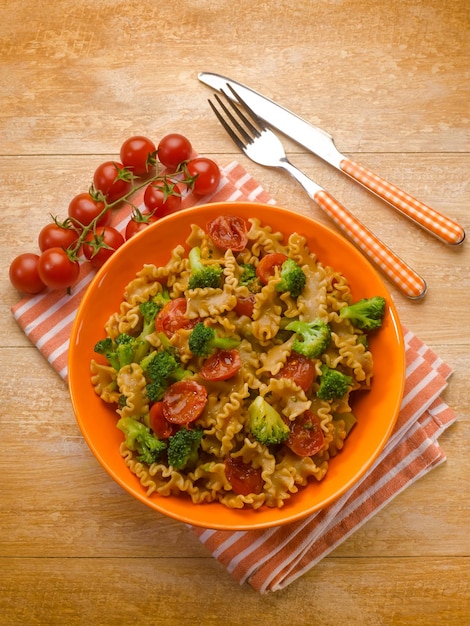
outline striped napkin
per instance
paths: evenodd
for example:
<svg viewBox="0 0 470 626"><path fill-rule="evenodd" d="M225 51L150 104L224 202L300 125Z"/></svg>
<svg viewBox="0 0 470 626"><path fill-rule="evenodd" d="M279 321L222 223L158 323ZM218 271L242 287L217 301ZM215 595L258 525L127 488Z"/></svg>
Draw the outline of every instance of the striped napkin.
<svg viewBox="0 0 470 626"><path fill-rule="evenodd" d="M248 583L261 593L283 589L310 569L404 489L445 460L445 455L437 440L442 432L456 420L456 413L439 398L451 373L451 368L410 331L404 329L406 352L406 380L404 397L397 424L383 452L366 475L337 501L304 519L290 524L265 530L231 532L193 527L192 531L214 556L240 584ZM67 381L67 354L71 329L78 305L94 273L88 264L83 264L78 282L70 296L59 292L49 292L25 298L12 307L12 312L19 325L63 379ZM272 199L240 165L234 162L222 169L222 179L219 188L211 197L197 198L190 194L183 199L183 207L215 201L252 201L275 203ZM113 225L123 232L129 219L130 207L125 206L113 214ZM136 205L142 204L142 195L133 199Z"/></svg>

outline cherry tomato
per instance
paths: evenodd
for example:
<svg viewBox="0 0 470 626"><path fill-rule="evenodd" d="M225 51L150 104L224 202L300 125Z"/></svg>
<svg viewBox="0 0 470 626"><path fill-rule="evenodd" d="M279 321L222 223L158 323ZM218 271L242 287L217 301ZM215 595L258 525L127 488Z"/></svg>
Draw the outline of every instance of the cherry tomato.
<svg viewBox="0 0 470 626"><path fill-rule="evenodd" d="M255 297L254 293L249 295L249 296L237 298L237 302L233 310L240 316L244 315L250 318L252 317L254 307Z"/></svg>
<svg viewBox="0 0 470 626"><path fill-rule="evenodd" d="M133 236L144 230L152 223L156 221L156 219L152 213L144 212L139 214L133 215L126 226L125 237L126 240L130 239Z"/></svg>
<svg viewBox="0 0 470 626"><path fill-rule="evenodd" d="M174 434L175 430L174 425L170 424L166 419L163 412L163 402L160 401L155 403L151 406L149 414L150 426L153 431L159 439L167 439Z"/></svg>
<svg viewBox="0 0 470 626"><path fill-rule="evenodd" d="M141 177L153 176L156 171L155 163L156 151L156 146L151 140L143 136L134 136L127 139L122 145L120 151L120 157L122 164L136 176Z"/></svg>
<svg viewBox="0 0 470 626"><path fill-rule="evenodd" d="M316 375L315 366L314 362L303 355L292 352L283 367L275 377L276 379L285 378L291 379L305 392L310 388Z"/></svg>
<svg viewBox="0 0 470 626"><path fill-rule="evenodd" d="M80 266L78 261L71 261L63 248L56 247L46 249L39 258L38 265L38 273L40 278L46 286L52 289L67 289L75 283L79 276Z"/></svg>
<svg viewBox="0 0 470 626"><path fill-rule="evenodd" d="M281 253L271 253L264 256L259 262L256 268L256 273L259 279L263 284L267 284L274 273L274 268L277 266L281 267L283 263L287 260L287 256Z"/></svg>
<svg viewBox="0 0 470 626"><path fill-rule="evenodd" d="M207 391L204 386L193 380L186 379L174 383L167 388L163 397L163 414L166 420L172 424L187 424L196 420L202 413L207 402Z"/></svg>
<svg viewBox="0 0 470 626"><path fill-rule="evenodd" d="M124 238L115 228L108 226L104 226L96 229L95 233L91 231L86 235L83 245L83 252L85 256L90 262L93 267L100 268L108 259L124 242Z"/></svg>
<svg viewBox="0 0 470 626"><path fill-rule="evenodd" d="M71 201L69 205L68 212L69 216L77 227L87 226L101 214L105 207L104 202L94 200L92 196L88 193L82 193L75 196ZM110 219L110 211L106 211L97 222L97 226L103 226L108 224Z"/></svg>
<svg viewBox="0 0 470 626"><path fill-rule="evenodd" d="M255 468L250 464L244 463L241 457L228 457L225 461L225 472L227 480L231 484L233 492L239 495L248 495L252 493L257 494L261 493L263 489L263 481L261 473L261 468Z"/></svg>
<svg viewBox="0 0 470 626"><path fill-rule="evenodd" d="M195 178L192 188L193 193L197 195L207 195L215 192L219 185L221 176L219 166L212 160L206 157L197 157L187 162L187 171L190 176Z"/></svg>
<svg viewBox="0 0 470 626"><path fill-rule="evenodd" d="M56 247L60 247L66 249L73 245L76 241L78 237L78 234L76 230L72 228L65 228L54 222L52 222L45 225L41 230L38 237L38 242L40 250L43 251L49 248Z"/></svg>
<svg viewBox="0 0 470 626"><path fill-rule="evenodd" d="M185 317L187 307L187 303L185 297L181 297L173 300L164 305L157 315L155 322L155 327L158 332L163 332L166 336L170 338L179 330L183 328L188 329L194 327L198 320L190 320Z"/></svg>
<svg viewBox="0 0 470 626"><path fill-rule="evenodd" d="M246 246L248 241L247 234L247 227L245 222L241 217L226 215L221 215L210 221L207 225L208 232L215 245L224 250L230 249L233 251L242 251Z"/></svg>
<svg viewBox="0 0 470 626"><path fill-rule="evenodd" d="M9 275L10 281L14 288L23 293L28 294L38 294L47 287L40 277L38 271L38 267L39 255L31 253L23 253L16 257L12 262L9 269Z"/></svg>
<svg viewBox="0 0 470 626"><path fill-rule="evenodd" d="M319 452L322 448L324 444L324 437L319 419L312 411L308 410L296 417L294 421L289 421L288 424L291 432L289 437L285 443L295 454L302 457L311 456Z"/></svg>
<svg viewBox="0 0 470 626"><path fill-rule="evenodd" d="M149 212L153 212L156 219L160 218L175 212L181 208L182 200L182 188L168 179L151 182L147 187L144 194L144 203Z"/></svg>
<svg viewBox="0 0 470 626"><path fill-rule="evenodd" d="M131 184L129 178L129 173L120 162L108 161L99 165L94 174L93 183L95 190L99 190L105 197L109 204L113 203L121 198L131 190Z"/></svg>
<svg viewBox="0 0 470 626"><path fill-rule="evenodd" d="M242 365L239 350L217 350L205 361L199 373L199 374L204 380L211 381L221 381L230 379L239 371Z"/></svg>
<svg viewBox="0 0 470 626"><path fill-rule="evenodd" d="M173 171L176 170L179 164L190 159L192 151L192 147L190 141L183 135L176 133L171 133L162 138L159 143L157 152L159 161L164 165Z"/></svg>

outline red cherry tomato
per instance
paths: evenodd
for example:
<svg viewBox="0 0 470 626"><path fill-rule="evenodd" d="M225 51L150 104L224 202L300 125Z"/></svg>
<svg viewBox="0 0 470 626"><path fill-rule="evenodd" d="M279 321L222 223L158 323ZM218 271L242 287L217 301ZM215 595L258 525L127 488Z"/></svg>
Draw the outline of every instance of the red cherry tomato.
<svg viewBox="0 0 470 626"><path fill-rule="evenodd" d="M303 355L292 352L283 367L275 377L276 379L285 378L291 379L305 392L310 388L316 375L315 366L314 362Z"/></svg>
<svg viewBox="0 0 470 626"><path fill-rule="evenodd" d="M248 495L252 493L257 494L261 493L263 489L263 481L261 473L261 468L255 468L250 464L244 463L241 457L230 457L225 460L225 474L228 481L231 484L233 492L239 495Z"/></svg>
<svg viewBox="0 0 470 626"><path fill-rule="evenodd" d="M240 316L244 315L250 318L252 317L254 307L255 297L254 293L246 297L241 297L237 298L237 302L235 308L234 306L234 311Z"/></svg>
<svg viewBox="0 0 470 626"><path fill-rule="evenodd" d="M288 424L291 432L289 437L285 443L295 454L302 457L311 456L319 452L322 448L324 444L324 437L319 419L312 411L308 410L296 417L294 421L289 421Z"/></svg>
<svg viewBox="0 0 470 626"><path fill-rule="evenodd" d="M71 261L63 248L56 247L46 249L39 258L38 265L38 273L40 278L46 286L52 289L67 289L75 283L79 276L80 266L78 261Z"/></svg>
<svg viewBox="0 0 470 626"><path fill-rule="evenodd" d="M159 143L157 152L159 161L174 172L181 163L190 159L192 152L192 147L190 141L183 135L176 133L171 133L162 138Z"/></svg>
<svg viewBox="0 0 470 626"><path fill-rule="evenodd" d="M78 234L76 230L72 228L65 228L54 222L51 222L43 227L40 232L38 238L38 244L41 251L54 247L60 247L66 249L73 245L76 241L78 237Z"/></svg>
<svg viewBox="0 0 470 626"><path fill-rule="evenodd" d="M15 258L12 262L9 269L9 275L10 281L14 288L23 293L28 294L35 294L39 293L45 289L46 285L41 279L38 272L38 267L39 255L31 253L23 253Z"/></svg>
<svg viewBox="0 0 470 626"><path fill-rule="evenodd" d="M208 232L215 245L224 250L230 249L233 251L242 251L246 246L248 241L247 234L247 227L245 222L241 217L226 215L221 215L210 221L207 225Z"/></svg>
<svg viewBox="0 0 470 626"><path fill-rule="evenodd" d="M153 176L156 171L155 163L156 155L156 146L151 140L143 136L134 136L127 139L122 145L120 151L120 157L122 164L136 176L141 177L146 177Z"/></svg>
<svg viewBox="0 0 470 626"><path fill-rule="evenodd" d="M282 265L288 258L287 256L281 253L271 253L264 256L259 262L256 268L256 273L259 279L263 284L267 284L274 273L274 267L278 266L281 267Z"/></svg>
<svg viewBox="0 0 470 626"><path fill-rule="evenodd" d="M197 157L187 162L187 171L189 175L195 179L192 188L193 193L197 195L208 195L215 192L219 185L221 176L219 166L211 159L204 157Z"/></svg>
<svg viewBox="0 0 470 626"><path fill-rule="evenodd" d="M202 413L207 402L207 391L204 386L193 380L186 379L174 383L167 388L163 397L163 414L166 420L172 424L187 424L195 421Z"/></svg>
<svg viewBox="0 0 470 626"><path fill-rule="evenodd" d="M93 183L95 190L99 190L105 197L109 204L113 203L121 198L131 190L131 184L128 178L128 172L120 162L108 161L99 165L94 174Z"/></svg>
<svg viewBox="0 0 470 626"><path fill-rule="evenodd" d="M88 193L81 193L74 197L69 204L68 213L69 216L72 220L74 225L78 227L87 226L101 214L105 207L104 202L94 200L92 196ZM97 226L103 226L108 224L110 219L110 212L107 210L97 222Z"/></svg>
<svg viewBox="0 0 470 626"><path fill-rule="evenodd" d="M170 338L179 330L183 328L188 329L194 327L198 320L190 320L185 317L187 307L187 303L185 297L181 297L170 301L159 311L155 321L155 327L158 332L163 332L166 336Z"/></svg>
<svg viewBox="0 0 470 626"><path fill-rule="evenodd" d="M242 365L239 350L217 350L205 361L199 373L199 374L204 380L211 381L221 381L230 379L239 371Z"/></svg>
<svg viewBox="0 0 470 626"><path fill-rule="evenodd" d="M83 252L85 256L90 262L93 267L100 268L110 257L124 242L124 238L115 228L108 226L104 226L96 229L94 234L91 230L86 236L83 245Z"/></svg>
<svg viewBox="0 0 470 626"><path fill-rule="evenodd" d="M156 221L156 219L152 213L144 212L137 215L133 215L129 221L126 227L125 235L125 239L127 240L146 229L149 225Z"/></svg>
<svg viewBox="0 0 470 626"><path fill-rule="evenodd" d="M181 208L182 200L182 188L177 184L173 183L169 180L158 180L149 184L144 193L144 203L149 212L153 212L156 220L167 215L175 212Z"/></svg>
<svg viewBox="0 0 470 626"><path fill-rule="evenodd" d="M168 439L175 431L175 427L167 421L164 415L163 410L163 402L160 401L155 403L151 406L149 414L150 426L153 431L159 439Z"/></svg>

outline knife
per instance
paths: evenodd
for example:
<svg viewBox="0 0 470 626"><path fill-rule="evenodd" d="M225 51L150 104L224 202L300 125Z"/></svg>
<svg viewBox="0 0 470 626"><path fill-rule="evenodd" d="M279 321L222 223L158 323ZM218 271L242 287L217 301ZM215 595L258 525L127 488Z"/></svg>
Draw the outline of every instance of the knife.
<svg viewBox="0 0 470 626"><path fill-rule="evenodd" d="M454 245L460 245L465 240L465 231L458 223L433 209L341 153L336 147L332 136L323 130L311 124L294 113L248 87L223 75L207 72L199 72L198 80L218 91L229 85L241 96L258 117L350 177L402 213L443 242ZM229 97L235 100L232 94L228 93Z"/></svg>

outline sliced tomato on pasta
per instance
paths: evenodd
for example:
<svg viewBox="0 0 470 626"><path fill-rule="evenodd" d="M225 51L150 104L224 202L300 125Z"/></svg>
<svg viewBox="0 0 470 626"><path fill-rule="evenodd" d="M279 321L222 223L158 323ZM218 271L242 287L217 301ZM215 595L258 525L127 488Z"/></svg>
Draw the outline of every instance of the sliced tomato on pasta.
<svg viewBox="0 0 470 626"><path fill-rule="evenodd" d="M202 413L207 402L208 393L205 387L196 381L191 379L184 379L174 383L167 388L163 397L162 404L163 414L166 420L172 424L187 424L196 420Z"/></svg>
<svg viewBox="0 0 470 626"><path fill-rule="evenodd" d="M318 453L323 447L325 441L319 418L311 410L306 410L304 413L296 417L294 421L289 421L288 424L291 432L285 443L296 455L304 457L311 456Z"/></svg>
<svg viewBox="0 0 470 626"><path fill-rule="evenodd" d="M263 489L263 485L262 472L261 468L254 468L252 464L244 463L242 457L228 457L225 461L225 471L226 477L232 488L233 492L239 495L260 494Z"/></svg>

